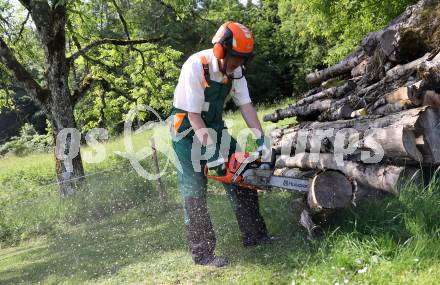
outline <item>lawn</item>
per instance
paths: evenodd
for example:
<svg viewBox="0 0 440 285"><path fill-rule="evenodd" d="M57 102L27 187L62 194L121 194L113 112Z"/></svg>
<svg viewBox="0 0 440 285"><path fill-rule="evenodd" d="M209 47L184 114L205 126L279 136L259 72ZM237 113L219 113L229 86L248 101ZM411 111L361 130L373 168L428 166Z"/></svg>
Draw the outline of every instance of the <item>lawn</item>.
<svg viewBox="0 0 440 285"><path fill-rule="evenodd" d="M217 254L229 256L231 265L221 270L194 265L186 248L182 208L174 174L171 168L164 177L170 203L165 207L160 205L154 184L138 176L127 160L112 152L125 150L123 138L113 138L105 144L109 156L98 164L85 164L88 186L88 190L68 199L59 200L54 183L52 154L37 154L25 157L10 157L0 161L0 284L40 283L47 284L267 284L437 284L440 273L440 194L435 180L427 189L404 189L400 198L388 197L383 200L341 212L325 227L325 237L319 240L309 241L290 210L295 194L276 191L261 194L261 208L270 232L280 238L274 245L246 249L241 246L238 227L227 199L218 183L210 183L208 202L218 240ZM244 124L238 113L228 113L226 117L233 125L232 132L236 133ZM134 143L137 149L143 147L153 132L147 131L135 136ZM267 113L272 109L262 107L259 116ZM160 154L161 166L165 165L166 155ZM151 168L147 158L143 163L147 170ZM167 136L163 135L164 143L160 140L159 145L166 144ZM167 133L165 127L160 132ZM85 147L82 152L91 150Z"/></svg>

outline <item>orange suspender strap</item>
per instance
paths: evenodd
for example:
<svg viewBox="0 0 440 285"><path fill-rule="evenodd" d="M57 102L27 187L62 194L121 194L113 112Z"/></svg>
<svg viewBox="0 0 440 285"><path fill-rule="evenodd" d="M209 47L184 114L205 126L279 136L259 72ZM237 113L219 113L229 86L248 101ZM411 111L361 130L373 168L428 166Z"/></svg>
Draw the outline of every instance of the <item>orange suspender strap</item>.
<svg viewBox="0 0 440 285"><path fill-rule="evenodd" d="M201 56L201 60L204 74L203 83L203 84L205 88L209 87L208 81L210 80L209 67L208 61L206 57L205 56Z"/></svg>
<svg viewBox="0 0 440 285"><path fill-rule="evenodd" d="M175 113L174 116L173 124L174 130L177 134L178 130L182 124L185 116L185 113Z"/></svg>

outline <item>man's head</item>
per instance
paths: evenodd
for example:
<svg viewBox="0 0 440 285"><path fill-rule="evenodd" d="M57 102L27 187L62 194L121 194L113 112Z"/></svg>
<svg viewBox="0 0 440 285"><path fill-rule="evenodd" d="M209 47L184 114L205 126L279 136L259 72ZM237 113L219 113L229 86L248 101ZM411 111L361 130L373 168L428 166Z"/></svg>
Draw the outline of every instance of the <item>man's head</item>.
<svg viewBox="0 0 440 285"><path fill-rule="evenodd" d="M245 59L241 57L236 57L227 55L225 59L224 60L224 66L225 70L224 70L226 74L232 74L236 68L237 68L244 65L245 63Z"/></svg>
<svg viewBox="0 0 440 285"><path fill-rule="evenodd" d="M254 39L250 30L243 25L235 22L227 22L221 26L215 35L212 41L214 45L213 51L215 56L220 60L224 60L226 68L225 72L230 73L238 67L243 65L253 57L254 43Z"/></svg>

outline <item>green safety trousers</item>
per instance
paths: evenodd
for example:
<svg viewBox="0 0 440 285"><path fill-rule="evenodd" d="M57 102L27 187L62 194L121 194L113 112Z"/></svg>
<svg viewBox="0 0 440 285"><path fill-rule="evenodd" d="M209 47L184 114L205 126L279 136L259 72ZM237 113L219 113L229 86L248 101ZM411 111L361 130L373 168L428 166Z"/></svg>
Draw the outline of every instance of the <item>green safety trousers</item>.
<svg viewBox="0 0 440 285"><path fill-rule="evenodd" d="M173 140L172 144L177 162L177 173L180 193L182 197L187 235L187 240L194 262L199 263L214 256L216 241L215 235L207 207L207 179L203 172L207 160L192 160L191 152L194 140L198 141L193 130L191 130L187 112L174 107L171 118L171 129ZM233 185L223 184L225 190L237 220L244 245L254 245L263 238L267 237L267 230L259 209L258 195L257 191L244 188ZM231 137L229 145L224 143L220 149L223 135L227 132L223 119L223 109L225 101L231 89L231 83L221 83L210 80L205 71L207 86L204 93L205 97L205 106L209 106L201 115L207 127L215 130L217 134L217 140L215 157L218 157L220 152L224 158L228 157L237 150L237 141ZM217 175L223 175L222 171L218 170ZM196 170L193 163L197 164ZM186 135L179 137L182 133Z"/></svg>

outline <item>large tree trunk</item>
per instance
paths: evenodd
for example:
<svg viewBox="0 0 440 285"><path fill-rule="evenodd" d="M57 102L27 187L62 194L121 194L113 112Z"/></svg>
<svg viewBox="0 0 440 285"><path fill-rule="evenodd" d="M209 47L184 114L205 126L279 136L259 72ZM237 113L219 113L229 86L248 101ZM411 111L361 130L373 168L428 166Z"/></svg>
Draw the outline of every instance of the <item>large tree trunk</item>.
<svg viewBox="0 0 440 285"><path fill-rule="evenodd" d="M74 106L98 80L92 80L90 74L86 74L81 81L76 83L72 95L69 88L69 67L81 56L88 58L86 54L94 48L107 44L122 46L129 46L147 43L159 42L163 37L147 39L127 40L106 38L97 40L83 47L74 39L75 45L79 49L68 58L66 56L66 36L65 31L67 16L67 1L53 1L41 0L37 1L19 0L31 16L44 51L46 63L46 80L47 86L41 86L25 68L21 65L0 34L0 60L11 72L18 85L22 87L42 109L52 124L57 142L56 151L56 173L60 187L60 194L64 197L75 192L84 179L84 173L79 148L80 136L75 124L74 113ZM118 13L129 39L128 32L125 21L118 9ZM66 137L64 131L73 134Z"/></svg>
<svg viewBox="0 0 440 285"><path fill-rule="evenodd" d="M69 72L69 62L66 57L66 37L65 30L67 14L66 4L61 3L53 4L52 8L47 1L21 1L20 1L29 12L33 20L44 51L46 63L46 73L47 89L43 89L33 80L31 75L22 67L6 47L5 50L8 54L10 60L8 66L13 72L16 78L42 107L49 119L53 127L56 138L60 132L67 128L72 129L76 128L74 116L74 108L68 82ZM79 185L83 181L84 173L81 157L79 153L79 141L77 136L68 136L65 140L57 139L57 143L56 150L61 149L64 153L59 153L56 157L55 169L59 184L60 195L64 197L73 194ZM78 150L78 155L69 159L62 159L63 155L71 154L74 149ZM21 70L20 74L16 70Z"/></svg>
<svg viewBox="0 0 440 285"><path fill-rule="evenodd" d="M73 106L68 82L69 68L69 64L66 58L66 53L65 49L66 43L65 27L66 17L66 9L62 7L54 9L53 13L57 16L53 18L52 27L52 33L50 37L42 37L46 56L48 71L47 80L51 95L51 101L50 105L51 115L51 121L56 135L65 128L76 128ZM83 182L84 172L80 152L71 161L65 160L61 160L56 157L56 172L60 186L60 195L66 196L74 193L78 185ZM81 142L71 136L66 139L64 148L66 153L70 153L75 146L73 144L78 144ZM62 147L58 145L57 148Z"/></svg>

